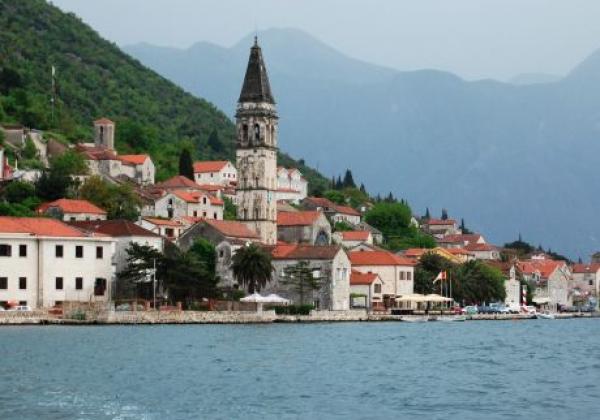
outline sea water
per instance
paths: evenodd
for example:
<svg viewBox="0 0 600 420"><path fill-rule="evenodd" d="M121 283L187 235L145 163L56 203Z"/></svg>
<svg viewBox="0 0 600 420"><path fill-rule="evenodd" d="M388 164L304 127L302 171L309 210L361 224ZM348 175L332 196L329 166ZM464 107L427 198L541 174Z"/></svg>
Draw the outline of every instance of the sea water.
<svg viewBox="0 0 600 420"><path fill-rule="evenodd" d="M62 326L20 326L0 328L0 419L320 419L333 418L356 419L587 419L600 418L600 319L575 319L571 320L485 321L457 323L346 323L324 324L119 326L78 327Z"/></svg>

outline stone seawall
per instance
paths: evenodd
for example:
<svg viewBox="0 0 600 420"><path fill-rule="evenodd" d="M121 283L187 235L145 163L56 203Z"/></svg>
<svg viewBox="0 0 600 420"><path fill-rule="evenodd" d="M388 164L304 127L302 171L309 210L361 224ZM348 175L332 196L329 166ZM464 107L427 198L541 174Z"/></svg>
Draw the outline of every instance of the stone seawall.
<svg viewBox="0 0 600 420"><path fill-rule="evenodd" d="M277 315L271 310L261 312L243 311L174 311L86 311L85 315L76 319L62 318L44 311L14 312L10 311L0 312L0 325L33 325L37 324L88 325L149 324L246 324L269 323L306 323L329 322L361 322L410 321L424 316L389 315L383 314L369 314L363 310L335 311L313 311L308 315ZM479 314L467 316L466 321L517 320L535 319L535 315L517 314ZM557 319L589 317L600 317L600 314L575 314L557 314ZM429 321L435 321L437 316L430 316Z"/></svg>

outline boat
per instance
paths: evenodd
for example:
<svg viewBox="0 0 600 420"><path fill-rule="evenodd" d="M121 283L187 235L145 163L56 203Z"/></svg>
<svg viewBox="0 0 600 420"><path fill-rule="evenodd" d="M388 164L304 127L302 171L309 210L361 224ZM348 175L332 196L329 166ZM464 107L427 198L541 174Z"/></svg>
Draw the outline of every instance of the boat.
<svg viewBox="0 0 600 420"><path fill-rule="evenodd" d="M429 320L429 316L403 316L401 319L402 322L410 322L414 323L421 322L428 322Z"/></svg>
<svg viewBox="0 0 600 420"><path fill-rule="evenodd" d="M446 322L462 322L466 321L467 317L464 315L451 315L449 316L441 316L437 318L437 321Z"/></svg>
<svg viewBox="0 0 600 420"><path fill-rule="evenodd" d="M541 313L537 313L536 316L539 319L552 319L550 320L556 319L555 315L551 313L547 312L539 312Z"/></svg>

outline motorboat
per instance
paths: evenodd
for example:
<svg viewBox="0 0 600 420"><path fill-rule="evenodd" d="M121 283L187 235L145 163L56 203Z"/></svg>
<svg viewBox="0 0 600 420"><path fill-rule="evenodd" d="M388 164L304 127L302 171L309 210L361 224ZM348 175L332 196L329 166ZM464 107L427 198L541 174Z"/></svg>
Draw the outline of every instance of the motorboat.
<svg viewBox="0 0 600 420"><path fill-rule="evenodd" d="M443 316L437 317L436 321L447 322L462 322L466 321L467 317L464 315L450 315L448 316Z"/></svg>
<svg viewBox="0 0 600 420"><path fill-rule="evenodd" d="M429 316L427 315L425 316L402 316L401 321L404 322L418 323L419 322L428 322L429 320Z"/></svg>
<svg viewBox="0 0 600 420"><path fill-rule="evenodd" d="M551 313L546 311L547 312L540 312L536 314L537 318L540 319L552 319L550 320L556 319L556 317L555 315Z"/></svg>

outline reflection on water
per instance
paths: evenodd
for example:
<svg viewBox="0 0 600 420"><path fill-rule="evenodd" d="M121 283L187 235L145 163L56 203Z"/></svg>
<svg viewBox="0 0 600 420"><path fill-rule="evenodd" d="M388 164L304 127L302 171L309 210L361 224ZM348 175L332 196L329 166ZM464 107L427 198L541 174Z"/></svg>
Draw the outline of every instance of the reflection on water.
<svg viewBox="0 0 600 420"><path fill-rule="evenodd" d="M600 346L600 320L483 322L410 324L396 323L317 324L313 325L128 326L108 327L0 327L0 419L119 419L250 418L433 418L488 419L589 418L600 414L600 365L598 357Z"/></svg>

